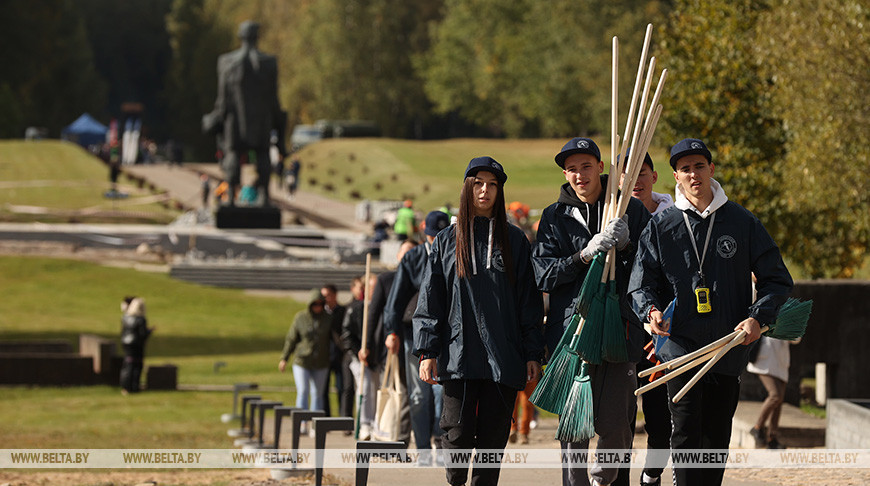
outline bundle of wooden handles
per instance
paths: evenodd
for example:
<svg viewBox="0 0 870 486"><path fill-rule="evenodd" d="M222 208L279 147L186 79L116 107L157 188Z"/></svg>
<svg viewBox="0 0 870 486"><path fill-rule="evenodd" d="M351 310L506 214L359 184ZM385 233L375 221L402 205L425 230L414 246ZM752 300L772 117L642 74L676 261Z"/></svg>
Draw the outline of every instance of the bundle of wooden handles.
<svg viewBox="0 0 870 486"><path fill-rule="evenodd" d="M604 216L602 225L614 218L622 217L626 212L629 201L632 197L631 191L636 182L662 111L660 100L664 84L667 78L667 68L662 71L655 91L647 109L649 93L656 66L656 57L650 58L644 85L641 91L641 84L652 32L652 24L648 24L645 35L624 133L622 137L617 133L618 113L618 39L615 35L612 40L611 147L611 158L608 183L606 190ZM615 278L615 250L611 249L608 254L602 278L602 282ZM624 157L629 147L629 139L631 150L628 157ZM625 176L620 185L620 175ZM617 152L621 138L623 143Z"/></svg>
<svg viewBox="0 0 870 486"><path fill-rule="evenodd" d="M650 383L639 388L635 392L636 397L641 394L669 381L674 378L706 362L706 363L686 385L674 396L672 401L677 404L691 388L731 349L743 343L747 335L746 331L739 330L723 337L718 340L692 352L675 359L647 369L638 373L638 377L644 377L660 371L668 370L669 372ZM762 334L768 330L770 326L763 326L761 330Z"/></svg>

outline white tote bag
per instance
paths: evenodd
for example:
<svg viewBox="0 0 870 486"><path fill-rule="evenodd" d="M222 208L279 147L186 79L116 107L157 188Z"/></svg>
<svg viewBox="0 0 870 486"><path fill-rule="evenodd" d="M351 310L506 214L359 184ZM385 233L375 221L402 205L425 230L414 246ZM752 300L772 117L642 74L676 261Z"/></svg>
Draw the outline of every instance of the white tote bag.
<svg viewBox="0 0 870 486"><path fill-rule="evenodd" d="M378 441L395 441L399 440L401 425L402 397L405 392L400 380L399 373L398 353L387 353L387 359L381 385L377 392L376 419L372 439Z"/></svg>

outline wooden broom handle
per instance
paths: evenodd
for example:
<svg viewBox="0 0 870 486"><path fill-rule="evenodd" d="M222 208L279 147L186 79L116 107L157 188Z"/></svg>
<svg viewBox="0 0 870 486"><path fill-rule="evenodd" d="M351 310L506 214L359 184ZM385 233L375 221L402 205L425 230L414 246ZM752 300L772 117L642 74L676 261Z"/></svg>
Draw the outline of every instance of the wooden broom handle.
<svg viewBox="0 0 870 486"><path fill-rule="evenodd" d="M668 370L672 370L700 356L708 353L713 350L717 350L728 343L739 331L737 331L725 336L714 342L687 354L639 372L638 377L644 377L659 371Z"/></svg>
<svg viewBox="0 0 870 486"><path fill-rule="evenodd" d="M673 403L678 403L681 399L703 376L708 371L729 351L733 348L743 343L747 335L746 330L740 330L734 338L727 344L719 349L719 350L707 363L704 367L699 370L696 374L673 398Z"/></svg>
<svg viewBox="0 0 870 486"><path fill-rule="evenodd" d="M684 373L689 370L698 366L702 363L712 358L717 350L713 350L678 369L670 372L652 382L641 387L634 392L635 396L638 396Z"/></svg>

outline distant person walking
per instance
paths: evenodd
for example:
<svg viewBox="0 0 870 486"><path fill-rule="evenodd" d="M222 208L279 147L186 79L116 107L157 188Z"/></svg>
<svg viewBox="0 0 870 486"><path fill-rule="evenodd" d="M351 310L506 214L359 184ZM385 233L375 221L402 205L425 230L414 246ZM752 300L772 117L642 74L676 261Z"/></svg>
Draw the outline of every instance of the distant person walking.
<svg viewBox="0 0 870 486"><path fill-rule="evenodd" d="M290 355L295 356L292 367L296 391L296 408L309 409L309 400L313 410L324 410L322 390L325 386L328 375L330 327L331 316L325 311L325 301L319 289L313 289L307 310L298 312L286 336L281 359L278 366L280 372L284 372Z"/></svg>
<svg viewBox="0 0 870 486"><path fill-rule="evenodd" d="M779 421L788 380L788 370L790 363L790 344L797 344L801 339L791 342L762 336L755 351L756 355L754 359L747 364L747 371L756 374L767 391L768 395L762 404L762 408L755 425L750 432L755 441L756 448L780 449L785 447L778 441L778 433Z"/></svg>
<svg viewBox="0 0 870 486"><path fill-rule="evenodd" d="M209 205L208 202L211 190L210 181L210 177L206 174L201 174L201 194L202 208L207 209Z"/></svg>
<svg viewBox="0 0 870 486"><path fill-rule="evenodd" d="M120 383L122 390L122 394L135 393L140 391L140 381L143 364L145 343L154 329L147 327L147 320L145 316L145 304L143 299L138 297L125 297L121 305L121 309L124 314L121 320L121 342L124 355L124 359L120 375Z"/></svg>
<svg viewBox="0 0 870 486"><path fill-rule="evenodd" d="M301 168L301 164L298 156L294 155L288 167L285 172L285 179L287 187L287 190L291 199L295 197L295 193L298 187Z"/></svg>
<svg viewBox="0 0 870 486"><path fill-rule="evenodd" d="M416 223L415 214L413 208L413 202L410 200L405 200L402 207L397 211L395 224L394 225L394 232L398 240L404 240L412 237L416 231Z"/></svg>
<svg viewBox="0 0 870 486"><path fill-rule="evenodd" d="M346 307L338 303L338 289L334 284L329 283L321 286L321 293L325 300L325 310L330 316L331 327L329 353L329 372L334 378L335 387L338 391L338 415L351 416L353 403L344 404L344 395L340 392L343 388L343 377L342 364L345 351L341 343L341 328L345 313ZM327 385L323 391L324 410L327 416L333 416L328 398L330 380L327 376ZM347 410L351 410L346 415L343 413ZM350 377L350 370L346 372Z"/></svg>

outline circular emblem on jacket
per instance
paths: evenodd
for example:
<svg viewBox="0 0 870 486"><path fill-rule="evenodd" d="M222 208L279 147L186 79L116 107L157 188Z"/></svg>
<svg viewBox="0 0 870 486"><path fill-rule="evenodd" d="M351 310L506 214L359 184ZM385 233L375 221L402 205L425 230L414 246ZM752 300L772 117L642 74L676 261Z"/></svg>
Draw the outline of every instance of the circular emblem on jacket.
<svg viewBox="0 0 870 486"><path fill-rule="evenodd" d="M716 244L718 254L723 258L729 259L733 257L736 253L737 249L737 245L736 240L732 237L728 235L724 235L719 237Z"/></svg>
<svg viewBox="0 0 870 486"><path fill-rule="evenodd" d="M505 272L505 267L502 253L500 249L494 248L493 251L491 264L494 269L501 272Z"/></svg>

